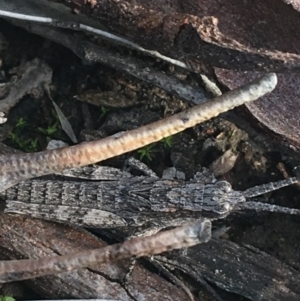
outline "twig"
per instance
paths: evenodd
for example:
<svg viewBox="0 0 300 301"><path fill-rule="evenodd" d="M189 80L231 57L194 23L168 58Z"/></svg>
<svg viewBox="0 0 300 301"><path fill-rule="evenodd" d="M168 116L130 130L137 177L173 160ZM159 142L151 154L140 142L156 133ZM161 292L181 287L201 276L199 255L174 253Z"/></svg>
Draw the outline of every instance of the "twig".
<svg viewBox="0 0 300 301"><path fill-rule="evenodd" d="M146 49L137 44L132 42L127 39L113 34L106 31L73 21L64 21L58 20L48 17L28 15L28 14L17 13L3 10L0 10L0 16L8 18L21 20L24 21L28 21L45 24L56 27L88 32L102 37L115 43L123 45L132 49L134 49L146 54L163 60L167 62L180 67L187 70L192 71L192 69L185 63L171 58L163 55L156 51Z"/></svg>
<svg viewBox="0 0 300 301"><path fill-rule="evenodd" d="M202 218L195 222L186 224L174 229L158 233L152 236L144 237L137 237L124 242L125 243L109 246L104 248L80 252L76 254L57 257L43 258L36 260L32 259L22 260L0 261L0 283L23 280L53 274L69 271L89 266L94 263L107 263L127 258L149 256L176 249L189 247L200 243L209 241L211 237L211 223L209 219Z"/></svg>
<svg viewBox="0 0 300 301"><path fill-rule="evenodd" d="M59 29L35 23L29 25L23 22L13 22L13 24L21 27L34 34L36 34L61 45L69 49L85 62L89 64L100 63L109 66L114 69L124 72L141 80L147 82L160 88L187 101L195 104L199 104L207 99L207 92L199 87L194 87L185 83L176 77L165 73L147 64L141 59L135 57L122 54L110 48L104 46L96 45L83 39L79 36L75 36ZM205 85L211 93L211 89L206 80Z"/></svg>
<svg viewBox="0 0 300 301"><path fill-rule="evenodd" d="M42 61L38 59L34 59L34 60L26 62L26 64L20 68L23 73L21 78L13 85L8 96L1 100L0 108L0 112L7 113L11 108L17 104L22 97L32 89L37 87L43 84L47 85L51 82L52 74L52 69L46 64Z"/></svg>
<svg viewBox="0 0 300 301"><path fill-rule="evenodd" d="M182 62L163 55L156 51L146 49L133 42L100 29L85 25L78 22L70 21L62 21L51 18L11 12L4 10L0 10L0 16L6 17L15 20L21 20L21 22L12 21L18 25L33 33L37 34L62 45L70 49L79 57L84 60L88 60L105 64L117 70L124 71L142 80L155 85L190 102L199 104L205 100L207 93L199 88L190 86L185 84L180 80L174 76L163 73L150 66L145 66L145 64L141 59L126 56L116 52L111 49L108 51L103 47L81 40L81 38L70 34L65 31L57 30L59 28L66 28L75 30L88 32L102 37L116 44L131 48L150 56L158 58L188 71L193 71L188 65ZM214 93L218 88L204 75L200 75L208 91L218 97L221 93ZM29 24L22 21L32 21Z"/></svg>

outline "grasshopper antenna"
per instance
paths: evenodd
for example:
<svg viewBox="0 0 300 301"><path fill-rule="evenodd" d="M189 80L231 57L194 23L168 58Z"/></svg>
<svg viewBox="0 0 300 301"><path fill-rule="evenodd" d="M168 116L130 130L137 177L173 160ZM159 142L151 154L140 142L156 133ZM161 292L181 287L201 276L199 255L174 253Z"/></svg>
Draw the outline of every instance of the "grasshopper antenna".
<svg viewBox="0 0 300 301"><path fill-rule="evenodd" d="M270 192L298 183L300 179L297 177L293 177L279 181L252 187L240 193L246 198L251 198ZM244 202L238 205L238 209L248 209L258 211L263 211L283 213L293 215L300 215L300 209L289 208L271 204L261 202L249 201Z"/></svg>

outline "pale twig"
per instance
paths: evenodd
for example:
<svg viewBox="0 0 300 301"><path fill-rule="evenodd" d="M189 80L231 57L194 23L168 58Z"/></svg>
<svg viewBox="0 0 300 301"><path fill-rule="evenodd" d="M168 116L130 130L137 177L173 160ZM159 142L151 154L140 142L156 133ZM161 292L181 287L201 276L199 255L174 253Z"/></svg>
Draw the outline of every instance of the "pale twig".
<svg viewBox="0 0 300 301"><path fill-rule="evenodd" d="M76 269L90 266L95 263L108 263L123 259L135 257L150 256L171 250L185 248L201 243L209 241L211 237L211 223L209 219L201 218L195 222L185 224L172 230L161 232L151 236L143 237L138 237L128 240L123 243L109 246L104 248L80 252L75 254L53 257L47 257L35 260L33 259L5 261L0 261L0 283L23 280L53 274L70 271Z"/></svg>
<svg viewBox="0 0 300 301"><path fill-rule="evenodd" d="M192 70L186 63L171 58L163 55L156 51L146 49L135 43L130 41L127 39L97 28L92 27L78 22L57 20L52 18L40 16L35 16L26 14L18 13L2 10L0 10L0 16L7 18L16 19L24 21L28 21L45 24L60 28L66 28L74 30L83 31L94 34L111 41L115 43L123 45L132 49L134 49L146 54L163 60L173 65L175 65L187 70L192 71Z"/></svg>
<svg viewBox="0 0 300 301"><path fill-rule="evenodd" d="M114 69L128 74L143 81L147 82L160 88L167 92L177 96L187 101L195 104L199 104L207 99L208 93L199 87L188 85L171 73L167 74L148 64L142 59L135 56L130 56L119 52L110 47L110 48L100 45L96 45L83 39L82 37L73 35L64 31L35 23L29 25L26 23L14 22L14 24L21 27L34 34L36 34L61 45L69 49L81 59L89 64L93 64L98 63L106 65ZM205 81L206 88L211 92L211 89Z"/></svg>
<svg viewBox="0 0 300 301"><path fill-rule="evenodd" d="M180 113L137 129L111 136L104 139L64 148L35 153L5 156L0 157L0 192L23 180L57 172L68 168L84 166L126 153L173 135L204 121L208 120L235 107L256 99L273 90L277 83L277 79L276 74L270 73L238 89L230 91L218 97Z"/></svg>
<svg viewBox="0 0 300 301"><path fill-rule="evenodd" d="M8 96L1 100L0 107L0 111L6 113L14 106L19 102L19 100L31 90L40 86L41 85L47 85L51 82L52 74L52 69L46 64L42 61L38 59L33 60L28 62L20 68L20 72L23 72L22 76L11 88Z"/></svg>
<svg viewBox="0 0 300 301"><path fill-rule="evenodd" d="M204 101L206 92L198 88L184 84L183 82L174 76L163 73L150 66L145 67L145 63L136 57L135 58L122 55L112 50L111 48L107 51L105 47L97 46L85 41L80 38L61 31L55 30L54 28L65 28L88 32L102 37L112 42L138 51L151 56L155 57L186 70L193 71L188 65L182 62L163 55L156 51L146 49L133 42L100 29L96 28L75 21L61 21L46 17L38 17L20 13L16 13L3 10L0 10L0 16L8 17L14 20L28 21L32 21L30 25L26 22L17 22L17 25L22 27L31 32L37 34L62 45L70 49L83 60L90 60L94 62L100 62L109 66L115 69L124 71L133 76L157 86L188 101L198 104ZM221 93L214 93L218 88L205 75L200 75L209 92L218 97ZM52 26L53 28L47 27L45 29L45 24Z"/></svg>

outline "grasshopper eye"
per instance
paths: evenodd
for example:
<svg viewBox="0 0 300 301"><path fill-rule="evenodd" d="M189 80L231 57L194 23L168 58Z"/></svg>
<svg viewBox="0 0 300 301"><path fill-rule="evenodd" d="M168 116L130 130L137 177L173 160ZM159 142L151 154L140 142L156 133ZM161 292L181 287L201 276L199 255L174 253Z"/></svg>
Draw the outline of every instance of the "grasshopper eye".
<svg viewBox="0 0 300 301"><path fill-rule="evenodd" d="M225 203L220 203L215 206L213 210L213 212L214 212L221 216L222 215L224 215L230 212L231 208L230 204L227 202L223 202Z"/></svg>
<svg viewBox="0 0 300 301"><path fill-rule="evenodd" d="M232 186L226 181L220 181L216 183L217 188L218 188L224 192L224 193L228 193L228 192L232 191Z"/></svg>

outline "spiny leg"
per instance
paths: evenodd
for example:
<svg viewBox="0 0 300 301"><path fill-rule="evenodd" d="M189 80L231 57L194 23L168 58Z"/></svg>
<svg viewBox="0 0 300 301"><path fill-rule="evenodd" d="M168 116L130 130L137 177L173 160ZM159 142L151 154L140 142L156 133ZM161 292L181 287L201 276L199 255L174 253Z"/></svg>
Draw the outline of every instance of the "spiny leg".
<svg viewBox="0 0 300 301"><path fill-rule="evenodd" d="M151 177L158 178L154 171L153 171L145 164L139 160L136 159L132 157L131 157L126 160L124 168L124 171L131 172L132 170L136 170L142 173L143 175Z"/></svg>

